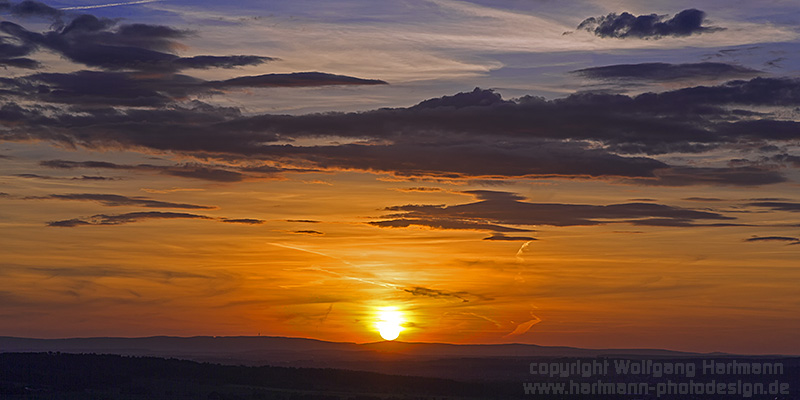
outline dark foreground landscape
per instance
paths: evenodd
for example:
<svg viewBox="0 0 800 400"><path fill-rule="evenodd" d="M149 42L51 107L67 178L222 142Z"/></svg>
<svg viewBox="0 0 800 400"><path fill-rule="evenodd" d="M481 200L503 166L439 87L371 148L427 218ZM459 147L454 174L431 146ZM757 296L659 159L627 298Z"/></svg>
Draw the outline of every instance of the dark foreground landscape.
<svg viewBox="0 0 800 400"><path fill-rule="evenodd" d="M658 399L768 399L797 399L800 385L800 358L796 357L682 353L659 350L597 350L516 345L466 346L388 342L361 345L286 338L160 338L132 339L106 338L51 340L0 338L0 399L330 399ZM218 358L212 362L202 358Z"/></svg>

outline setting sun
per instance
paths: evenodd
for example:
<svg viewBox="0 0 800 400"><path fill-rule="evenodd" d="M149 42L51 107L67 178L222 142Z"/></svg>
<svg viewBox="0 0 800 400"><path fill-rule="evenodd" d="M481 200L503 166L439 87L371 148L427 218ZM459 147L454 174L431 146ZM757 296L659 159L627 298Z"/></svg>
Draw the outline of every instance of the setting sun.
<svg viewBox="0 0 800 400"><path fill-rule="evenodd" d="M397 339L400 333L404 329L402 325L405 321L401 312L392 307L387 307L379 310L378 313L378 320L376 323L376 327L379 333L382 338L389 341Z"/></svg>

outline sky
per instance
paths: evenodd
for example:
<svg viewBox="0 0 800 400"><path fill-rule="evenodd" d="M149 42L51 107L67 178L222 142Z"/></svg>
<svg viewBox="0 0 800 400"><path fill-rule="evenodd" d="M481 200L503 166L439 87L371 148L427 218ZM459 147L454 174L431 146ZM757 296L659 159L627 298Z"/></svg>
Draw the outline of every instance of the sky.
<svg viewBox="0 0 800 400"><path fill-rule="evenodd" d="M377 327L387 313L397 317L402 341L461 343L523 343L594 348L646 348L751 354L799 354L800 204L800 4L794 1L414 0L181 1L165 0L104 2L88 1L0 1L0 335L48 338L112 336L272 335L363 343L381 340Z"/></svg>

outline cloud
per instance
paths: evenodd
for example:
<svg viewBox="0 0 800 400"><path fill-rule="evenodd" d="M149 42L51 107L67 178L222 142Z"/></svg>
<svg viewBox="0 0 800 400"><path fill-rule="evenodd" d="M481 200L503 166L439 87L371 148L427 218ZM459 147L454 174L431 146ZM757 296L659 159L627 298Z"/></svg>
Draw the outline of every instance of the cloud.
<svg viewBox="0 0 800 400"><path fill-rule="evenodd" d="M25 18L37 17L41 17L56 20L65 14L64 12L40 2L30 0L26 0L15 4L6 3L4 4L0 4L0 10L5 9L11 12L12 15Z"/></svg>
<svg viewBox="0 0 800 400"><path fill-rule="evenodd" d="M436 187L410 187L408 188L399 188L395 189L398 191L405 192L439 192L443 190L443 189Z"/></svg>
<svg viewBox="0 0 800 400"><path fill-rule="evenodd" d="M508 338L520 335L526 333L536 324L541 323L542 319L532 313L531 314L532 319L522 323L518 324L513 331L502 337Z"/></svg>
<svg viewBox="0 0 800 400"><path fill-rule="evenodd" d="M705 18L705 12L695 9L685 9L669 19L664 15L653 14L636 16L627 12L621 14L611 13L605 16L587 18L578 25L577 29L589 31L597 36L607 38L623 38L658 39L669 36L679 37L702 33L719 31L725 28L703 26Z"/></svg>
<svg viewBox="0 0 800 400"><path fill-rule="evenodd" d="M531 203L521 200L517 194L503 192L477 191L473 194L481 201L450 206L440 205L415 205L393 206L385 210L396 212L383 216L384 220L371 222L372 225L383 227L406 227L412 225L428 226L441 229L463 229L486 230L499 232L520 231L520 229L507 227L506 225L523 226L549 225L554 226L581 226L602 225L610 223L630 223L636 225L675 226L685 227L692 226L728 226L732 223L694 224L698 221L728 221L736 219L715 212L695 210L652 203L629 203L605 205L568 204L556 203Z"/></svg>
<svg viewBox="0 0 800 400"><path fill-rule="evenodd" d="M698 167L674 167L655 171L656 179L629 179L628 182L658 186L685 186L703 184L722 186L755 186L785 182L787 178L778 171L763 167L738 167L720 168Z"/></svg>
<svg viewBox="0 0 800 400"><path fill-rule="evenodd" d="M773 161L782 163L794 166L800 168L800 156L796 156L784 153L785 154L778 154L771 157L770 160Z"/></svg>
<svg viewBox="0 0 800 400"><path fill-rule="evenodd" d="M800 238L795 237L775 236L766 236L762 237L754 236L743 241L748 242L765 242L769 241L780 242L789 242L788 245L795 245L800 244Z"/></svg>
<svg viewBox="0 0 800 400"><path fill-rule="evenodd" d="M787 181L782 170L794 160L788 154L773 164L742 166L677 165L653 157L673 153L701 154L728 149L762 149L767 144L784 144L800 139L800 122L788 121L771 107L800 107L800 80L785 78L758 78L633 96L583 92L552 100L528 96L506 101L494 91L480 89L423 101L412 107L357 112L298 115L244 115L236 108L216 107L197 101L176 105L168 103L172 97L185 95L203 83L187 76L161 85L152 75L141 76L128 72L84 72L73 75L33 74L29 84L9 78L0 81L11 89L65 104L93 105L76 113L57 105L45 112L39 107L9 103L0 107L0 120L4 125L0 138L7 140L47 140L70 146L172 152L204 159L222 159L242 167L157 167L162 173L228 182L238 181L263 168L267 175L284 172L356 170L388 174L407 179L431 179L468 181L519 178L600 178L628 184L668 186L705 185L757 186ZM118 91L106 93L113 84L91 84L91 74L102 73L122 80ZM56 82L71 81L58 90L34 90L42 82ZM141 105L101 107L102 102ZM318 145L300 144L318 140Z"/></svg>
<svg viewBox="0 0 800 400"><path fill-rule="evenodd" d="M324 233L319 231L313 230L299 230L295 231L292 231L292 233L298 234L311 235L313 236L324 235Z"/></svg>
<svg viewBox="0 0 800 400"><path fill-rule="evenodd" d="M216 88L247 87L297 87L316 86L339 85L383 85L388 83L384 81L372 79L364 79L341 75L330 74L319 72L297 72L299 73L279 74L269 74L254 76L244 76L230 79L223 81L214 81L205 83L205 86Z"/></svg>
<svg viewBox="0 0 800 400"><path fill-rule="evenodd" d="M656 169L668 167L663 162L641 157L623 157L600 150L586 149L577 144L548 142L520 143L512 147L501 143L474 142L470 143L448 142L428 143L408 143L404 140L400 143L381 145L368 145L354 144L323 146L297 146L287 145L262 147L259 152L270 158L283 158L300 160L320 169L351 169L390 173L402 176L427 176L462 179L477 177L497 177L501 178L561 176L568 177L583 176L587 177L612 176L639 177L652 177Z"/></svg>
<svg viewBox="0 0 800 400"><path fill-rule="evenodd" d="M265 223L266 221L258 219L248 218L231 219L227 218L223 218L220 222L242 224L257 225Z"/></svg>
<svg viewBox="0 0 800 400"><path fill-rule="evenodd" d="M66 220L48 222L47 225L54 227L73 227L89 225L117 225L154 219L202 219L209 220L214 218L206 216L186 213L164 212L153 211L151 212L136 212L113 215L99 214L84 219L78 218Z"/></svg>
<svg viewBox="0 0 800 400"><path fill-rule="evenodd" d="M49 176L47 175L33 174L27 173L25 174L18 174L12 175L17 177L37 179L50 180L72 180L93 181L116 180L118 179L113 177L95 176L91 176L83 175L79 177L66 178Z"/></svg>
<svg viewBox="0 0 800 400"><path fill-rule="evenodd" d="M188 37L192 32L161 25L137 24L128 24L117 26L117 21L85 14L76 17L66 24L59 24L52 30L41 33L29 31L22 26L8 21L0 22L0 32L4 33L21 44L19 52L24 48L26 50L21 56L30 54L40 48L55 52L76 63L108 70L127 70L171 72L187 69L228 68L257 65L276 59L270 57L247 55L213 56L207 55L188 57L180 57L172 52L181 46L176 40ZM29 12L41 14L48 10L63 16L63 12L48 7L42 8L34 9Z"/></svg>
<svg viewBox="0 0 800 400"><path fill-rule="evenodd" d="M22 178L39 179L43 179L47 180L54 179L58 179L54 177L37 174L26 173L22 173L20 174L15 174L11 176L13 176Z"/></svg>
<svg viewBox="0 0 800 400"><path fill-rule="evenodd" d="M402 290L415 296L420 296L436 298L454 298L459 300L463 302L469 302L469 300L465 297L469 294L466 292L451 292L440 290L426 288L424 287L417 286L415 287L407 288L403 288Z"/></svg>
<svg viewBox="0 0 800 400"><path fill-rule="evenodd" d="M173 279L203 279L214 280L227 277L228 273L220 273L215 275L176 270L145 268L128 268L116 266L111 267L107 266L85 265L73 267L62 267L12 264L0 264L0 275L5 277L23 272L35 274L44 278L62 277L73 278L109 278L107 277L146 279L161 282L168 282L175 283Z"/></svg>
<svg viewBox="0 0 800 400"><path fill-rule="evenodd" d="M186 75L173 73L153 73L122 71L91 71L84 70L67 73L40 73L13 78L0 79L0 85L4 86L17 96L35 98L42 102L81 105L109 105L133 107L162 107L191 96L221 94L221 90L252 87L303 87L337 85L365 85L386 84L386 82L317 72L278 74L271 74L256 76L245 76L224 81L206 81Z"/></svg>
<svg viewBox="0 0 800 400"><path fill-rule="evenodd" d="M397 219L378 221L372 221L368 223L371 225L381 227L402 228L412 226L422 226L435 229L454 230L474 230L483 231L506 232L528 232L531 230L513 228L492 224L468 221L449 220L442 218L401 218Z"/></svg>
<svg viewBox="0 0 800 400"><path fill-rule="evenodd" d="M621 64L575 70L570 73L597 79L626 80L638 80L662 82L689 79L723 79L728 80L732 79L751 78L762 72L741 66L723 63L709 62L698 63L676 64L660 63Z"/></svg>
<svg viewBox="0 0 800 400"><path fill-rule="evenodd" d="M33 199L40 200L44 199L65 200L90 201L94 201L107 206L117 207L118 206L137 206L151 208L168 208L191 209L214 209L218 207L159 201L141 197L129 197L120 195L108 194L53 194L46 196L41 196L27 197L24 199Z"/></svg>
<svg viewBox="0 0 800 400"><path fill-rule="evenodd" d="M508 236L501 234L495 234L485 238L482 240L493 241L526 241L526 242L530 241L539 240L533 237L513 236Z"/></svg>
<svg viewBox="0 0 800 400"><path fill-rule="evenodd" d="M710 197L688 197L686 198L681 199L684 200L689 201L708 202L716 202L723 201L723 199Z"/></svg>
<svg viewBox="0 0 800 400"><path fill-rule="evenodd" d="M237 182L242 180L244 176L242 173L225 169L207 167L199 165L189 164L170 166L162 166L146 164L130 165L110 163L111 162L91 161L48 160L40 162L40 165L47 167L59 169L101 169L126 170L152 172L168 175L187 178L192 178L217 182Z"/></svg>
<svg viewBox="0 0 800 400"><path fill-rule="evenodd" d="M32 59L26 58L0 58L0 66L9 67L21 68L26 69L39 69L42 65L38 62ZM2 52L1 48L0 52Z"/></svg>
<svg viewBox="0 0 800 400"><path fill-rule="evenodd" d="M787 202L765 201L758 202L753 202L748 204L749 206L758 207L762 207L769 208L775 211L800 212L800 203Z"/></svg>
<svg viewBox="0 0 800 400"><path fill-rule="evenodd" d="M311 224L321 223L321 221L304 219L288 219L290 220L286 220L286 222L301 223L313 223Z"/></svg>

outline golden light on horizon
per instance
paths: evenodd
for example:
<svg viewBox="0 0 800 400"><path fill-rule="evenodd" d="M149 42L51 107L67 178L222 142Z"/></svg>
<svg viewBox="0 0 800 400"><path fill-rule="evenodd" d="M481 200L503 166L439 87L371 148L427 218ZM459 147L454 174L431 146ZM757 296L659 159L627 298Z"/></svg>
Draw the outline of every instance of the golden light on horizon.
<svg viewBox="0 0 800 400"><path fill-rule="evenodd" d="M397 339L399 335L404 329L402 325L405 321L405 319L402 312L397 310L395 307L384 307L378 310L377 317L378 319L375 326L383 340L391 341Z"/></svg>

